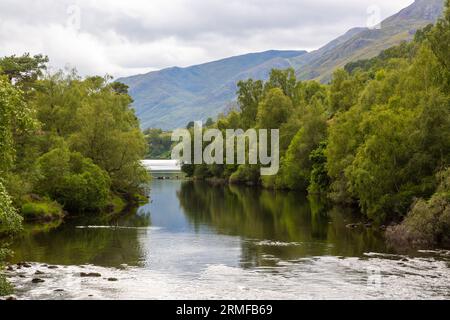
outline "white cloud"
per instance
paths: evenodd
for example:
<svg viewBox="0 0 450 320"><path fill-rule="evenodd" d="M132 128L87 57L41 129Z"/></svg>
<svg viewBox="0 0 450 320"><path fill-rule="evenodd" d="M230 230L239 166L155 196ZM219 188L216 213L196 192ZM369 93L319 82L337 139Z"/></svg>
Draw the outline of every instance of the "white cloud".
<svg viewBox="0 0 450 320"><path fill-rule="evenodd" d="M190 0L130 0L126 1L96 0L26 0L22 1L2 0L0 4L0 55L20 54L24 52L48 54L53 68L62 68L68 65L75 67L83 74L111 74L115 76L129 75L176 65L186 66L244 53L274 49L286 49L311 50L317 48L355 26L365 26L368 19L367 8L374 5L379 5L383 19L413 2L412 0L348 0L344 1L324 0ZM78 18L76 10L67 10L74 5L81 10ZM74 19L79 22L80 29L75 31L74 27Z"/></svg>

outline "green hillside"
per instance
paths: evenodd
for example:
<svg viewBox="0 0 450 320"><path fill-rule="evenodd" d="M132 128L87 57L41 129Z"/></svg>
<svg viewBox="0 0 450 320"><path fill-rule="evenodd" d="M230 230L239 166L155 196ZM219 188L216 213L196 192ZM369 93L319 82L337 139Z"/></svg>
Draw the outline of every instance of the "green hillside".
<svg viewBox="0 0 450 320"><path fill-rule="evenodd" d="M130 86L130 93L134 100L134 105L143 129L154 127L165 129L172 129L178 127L184 127L190 120L205 120L209 117L216 117L232 100L235 95L237 82L250 77L266 79L271 69L276 68L286 68L291 66L288 59L307 53L304 51L269 51L265 52L248 54L186 68L175 67L117 80Z"/></svg>
<svg viewBox="0 0 450 320"><path fill-rule="evenodd" d="M300 80L316 79L328 83L334 70L343 67L348 63L377 56L381 51L413 38L416 31L437 20L443 11L443 0L416 0L413 4L383 21L380 29L354 28L316 51L308 53L304 51L271 51L242 55L186 68L175 67L140 75L118 79L130 87L130 93L134 100L134 106L142 128L161 128L167 130L185 126L190 120L205 120L210 117L214 117L234 105L237 81L250 78L266 80L271 69L284 69L293 66Z"/></svg>
<svg viewBox="0 0 450 320"><path fill-rule="evenodd" d="M300 79L317 79L327 83L335 69L344 67L347 63L363 59L371 58L376 56L382 51L403 42L412 40L416 31L437 20L443 11L444 4L443 0L416 0L413 4L383 21L379 29L358 28L350 30L348 33L320 49L294 59L293 63Z"/></svg>

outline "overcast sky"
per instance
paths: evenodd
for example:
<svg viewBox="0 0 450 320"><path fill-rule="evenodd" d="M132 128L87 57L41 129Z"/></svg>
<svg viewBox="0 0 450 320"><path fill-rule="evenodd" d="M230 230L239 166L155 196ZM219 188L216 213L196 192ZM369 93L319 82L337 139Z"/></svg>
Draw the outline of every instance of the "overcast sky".
<svg viewBox="0 0 450 320"><path fill-rule="evenodd" d="M150 71L172 66L188 66L243 53L264 51L269 49L310 50L316 49L355 26L364 26L373 22L378 15L382 18L390 16L413 2L413 0L183 0L6 0L0 0L0 56L25 53L43 53L49 56L52 68L76 67L82 75L93 74L103 75L107 73L117 77Z"/></svg>

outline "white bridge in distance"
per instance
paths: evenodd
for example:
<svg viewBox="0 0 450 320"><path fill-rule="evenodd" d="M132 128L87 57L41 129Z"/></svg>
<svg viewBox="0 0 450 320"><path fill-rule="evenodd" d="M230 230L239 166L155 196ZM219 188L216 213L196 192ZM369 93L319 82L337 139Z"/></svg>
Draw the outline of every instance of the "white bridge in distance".
<svg viewBox="0 0 450 320"><path fill-rule="evenodd" d="M141 162L144 167L150 171L156 173L177 173L181 172L181 164L179 160L142 160Z"/></svg>

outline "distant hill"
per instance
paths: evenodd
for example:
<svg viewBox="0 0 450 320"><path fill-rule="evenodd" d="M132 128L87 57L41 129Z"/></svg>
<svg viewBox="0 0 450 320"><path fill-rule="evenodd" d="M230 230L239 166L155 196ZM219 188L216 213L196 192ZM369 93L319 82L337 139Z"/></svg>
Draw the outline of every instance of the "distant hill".
<svg viewBox="0 0 450 320"><path fill-rule="evenodd" d="M405 41L411 40L417 30L436 21L443 11L444 0L416 0L413 4L383 21L380 29L354 28L316 51L308 53L304 51L271 51L242 55L186 68L171 68L117 80L130 86L130 93L134 100L134 105L143 129L151 127L166 129L172 129L185 126L190 120L205 120L209 117L214 117L228 108L235 98L236 84L239 80L250 78L259 79L266 79L271 69L294 67L299 78L304 80L315 79L325 82L329 81L334 70L344 66L349 62L375 57L383 50Z"/></svg>
<svg viewBox="0 0 450 320"><path fill-rule="evenodd" d="M171 129L179 127L185 127L190 120L205 120L209 117L216 117L235 98L237 81L250 78L266 79L271 69L276 68L285 68L292 67L288 59L306 54L306 51L272 51L253 53L229 58L186 68L175 67L117 80L130 86L130 93L134 100L134 107L139 118L143 129L152 127L166 129Z"/></svg>
<svg viewBox="0 0 450 320"><path fill-rule="evenodd" d="M358 28L352 29L342 36L331 42L318 50L309 53L296 58L291 61L297 71L297 76L301 79L315 79L325 82L329 81L334 70L338 68L343 67L350 62L374 57L384 50L405 41L412 40L416 31L431 23L435 23L443 11L444 5L444 0L416 0L414 3L392 16L383 21L380 29Z"/></svg>

